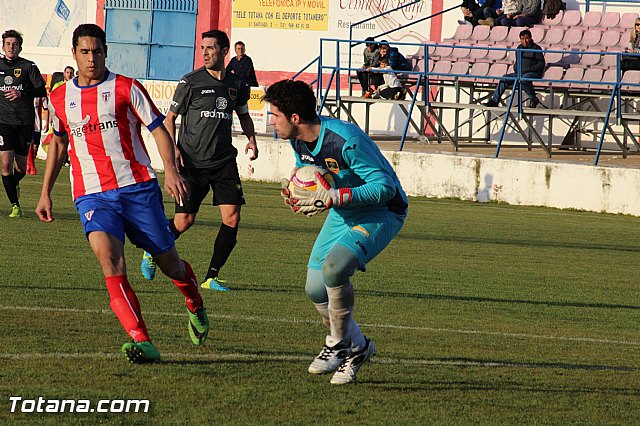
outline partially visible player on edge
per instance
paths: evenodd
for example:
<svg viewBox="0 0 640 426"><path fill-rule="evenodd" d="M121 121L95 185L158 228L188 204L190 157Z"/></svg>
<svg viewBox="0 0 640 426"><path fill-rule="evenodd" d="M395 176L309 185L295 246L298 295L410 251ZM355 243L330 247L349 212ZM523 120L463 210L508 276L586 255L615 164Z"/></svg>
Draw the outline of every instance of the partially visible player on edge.
<svg viewBox="0 0 640 426"><path fill-rule="evenodd" d="M75 71L73 67L71 66L66 66L64 69L64 81L68 81L74 78L75 74Z"/></svg>
<svg viewBox="0 0 640 426"><path fill-rule="evenodd" d="M210 187L213 191L213 204L219 207L222 223L214 243L213 252L208 270L202 284L203 288L224 291L230 290L218 276L236 244L241 206L245 201L236 161L237 151L232 144L232 114L234 110L238 116L243 132L248 138L244 154L251 150L250 160L257 159L258 153L253 122L250 116L247 103L250 95L250 89L242 78L225 71L224 60L229 51L230 43L226 34L218 29L202 33L202 51L204 66L182 77L177 86L165 123L175 142L176 118L182 116L179 136L177 140L176 161L181 172L188 180L191 190L191 198L184 201L184 206L176 202L174 219L169 222L176 239L193 225L202 202L209 192ZM156 272L154 258L145 252L141 264L141 270L146 279L152 280Z"/></svg>
<svg viewBox="0 0 640 426"><path fill-rule="evenodd" d="M19 56L22 49L23 37L17 30L7 30L2 35L2 49L6 55L0 61L0 74L3 78L0 82L0 160L2 164L2 182L11 206L10 218L22 217L23 213L19 201L19 183L26 173L26 166L29 149L33 134L35 117L34 98L46 97L45 82L35 63Z"/></svg>
<svg viewBox="0 0 640 426"><path fill-rule="evenodd" d="M309 367L309 373L320 374L335 372L331 380L331 384L345 384L355 382L357 370L377 352L373 342L365 337L353 318L354 292L350 278L357 269L365 271L366 264L378 255L398 233L404 224L408 207L407 197L394 171L372 140L357 126L335 119L317 116L316 99L311 88L302 81L284 80L274 84L267 89L264 99L270 103L271 120L280 138L289 139L296 158L296 168L309 163L330 170L336 183L335 188L331 187L321 175L316 174L319 185L316 192L288 190L289 181L284 178L282 193L292 210L311 216L328 209L329 213L312 249L308 266L305 290L330 331L322 350Z"/></svg>
<svg viewBox="0 0 640 426"><path fill-rule="evenodd" d="M140 133L140 126L145 125L155 139L165 170L165 190L173 197L185 200L189 195L188 185L175 169L173 144L162 122L164 117L160 114L144 88L138 81L109 71L104 64L107 53L106 36L101 28L93 24L82 24L73 31L72 53L79 70L78 78L70 81L51 92L49 109L53 118L54 135L48 151L42 191L36 212L41 221L50 222L54 219L50 194L63 163L68 148L73 196L88 241L102 268L110 298L110 306L133 341L122 345L122 351L131 362L140 363L160 360L160 353L152 343L142 316L139 302L127 279L124 252L125 234L132 243L154 254L157 263L185 297L188 314L188 328L192 343L200 346L208 335L208 319L198 288L197 279L188 263L180 259L163 208L161 191Z"/></svg>
<svg viewBox="0 0 640 426"><path fill-rule="evenodd" d="M37 175L37 170L35 165L35 161L43 132L47 134L49 127L48 104L48 97L36 97L33 101L34 105L35 117L32 136L32 140L29 146L26 168L26 173L30 175ZM44 127L43 124L43 118L44 120Z"/></svg>

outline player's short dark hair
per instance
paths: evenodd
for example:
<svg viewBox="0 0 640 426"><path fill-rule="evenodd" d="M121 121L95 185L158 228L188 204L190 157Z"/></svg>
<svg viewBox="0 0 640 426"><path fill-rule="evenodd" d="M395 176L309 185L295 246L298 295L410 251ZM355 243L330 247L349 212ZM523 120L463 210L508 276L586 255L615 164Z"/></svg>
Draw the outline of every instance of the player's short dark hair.
<svg viewBox="0 0 640 426"><path fill-rule="evenodd" d="M70 66L66 66L64 69L65 72L67 69L71 69L72 73L76 71L75 70L74 67L69 65Z"/></svg>
<svg viewBox="0 0 640 426"><path fill-rule="evenodd" d="M373 45L377 48L377 44L374 43L375 41L374 37L367 37L365 40L365 44L367 47Z"/></svg>
<svg viewBox="0 0 640 426"><path fill-rule="evenodd" d="M11 29L6 31L2 34L2 41L4 46L5 39L10 38L14 38L18 39L19 47L22 47L23 43L23 37L21 33L15 30Z"/></svg>
<svg viewBox="0 0 640 426"><path fill-rule="evenodd" d="M532 37L532 34L530 30L526 29L524 30L523 30L519 33L519 37L527 36Z"/></svg>
<svg viewBox="0 0 640 426"><path fill-rule="evenodd" d="M101 42L103 47L106 48L107 45L106 40L106 34L102 28L95 24L81 24L74 30L72 38L72 46L74 49L78 46L78 42L80 37L91 37L99 39Z"/></svg>
<svg viewBox="0 0 640 426"><path fill-rule="evenodd" d="M244 47L246 47L245 43L241 41L237 41L234 45L234 47L240 45Z"/></svg>
<svg viewBox="0 0 640 426"><path fill-rule="evenodd" d="M294 113L299 115L304 121L311 121L317 118L316 107L316 98L313 91L309 85L302 81L286 80L282 80L268 87L263 99L268 102L277 107L286 117L290 118Z"/></svg>
<svg viewBox="0 0 640 426"><path fill-rule="evenodd" d="M218 45L222 48L230 48L230 42L228 37L226 33L222 31L218 30L211 30L206 32L202 33L202 38L212 38L216 39Z"/></svg>

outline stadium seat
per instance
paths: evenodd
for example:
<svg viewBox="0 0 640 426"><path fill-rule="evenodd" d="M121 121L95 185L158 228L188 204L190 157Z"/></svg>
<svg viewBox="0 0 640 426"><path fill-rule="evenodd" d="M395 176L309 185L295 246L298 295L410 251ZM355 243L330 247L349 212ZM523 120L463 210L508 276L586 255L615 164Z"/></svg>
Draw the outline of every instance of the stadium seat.
<svg viewBox="0 0 640 426"><path fill-rule="evenodd" d="M542 22L538 25L546 30L556 27L559 25L563 18L564 12L563 10L560 10L556 16L557 17L555 17L551 19L544 18Z"/></svg>
<svg viewBox="0 0 640 426"><path fill-rule="evenodd" d="M454 35L450 38L444 39L442 43L456 42L465 40L469 39L473 31L473 26L469 25L459 25L456 29Z"/></svg>
<svg viewBox="0 0 640 426"><path fill-rule="evenodd" d="M509 33L509 27L503 26L496 26L498 27L493 27L490 32L490 35L488 41L494 44L498 42L502 42L506 40Z"/></svg>
<svg viewBox="0 0 640 426"><path fill-rule="evenodd" d="M457 60L461 60L466 58L470 58L471 50L468 46L462 45L455 47L452 52L451 57Z"/></svg>
<svg viewBox="0 0 640 426"><path fill-rule="evenodd" d="M566 28L573 28L578 26L581 22L582 17L580 10L568 10L564 12L560 25Z"/></svg>
<svg viewBox="0 0 640 426"><path fill-rule="evenodd" d="M605 12L602 17L599 27L602 31L605 31L613 28L617 28L620 22L621 17L619 12Z"/></svg>
<svg viewBox="0 0 640 426"><path fill-rule="evenodd" d="M597 49L601 39L603 33L598 29L592 28L586 30L582 36L580 43L578 45L586 49Z"/></svg>
<svg viewBox="0 0 640 426"><path fill-rule="evenodd" d="M602 17L602 13L599 11L589 11L584 14L580 27L587 29L592 29L598 27L601 21Z"/></svg>
<svg viewBox="0 0 640 426"><path fill-rule="evenodd" d="M552 86L555 86L559 83L555 82L545 81L548 80L562 80L564 72L564 68L556 66L550 66L545 72L543 76L543 80L534 82L533 85L536 87L543 87L548 88Z"/></svg>
<svg viewBox="0 0 640 426"><path fill-rule="evenodd" d="M449 61L440 60L440 61L435 62L433 69L430 71L438 75L433 75L429 76L429 82L435 82L439 81L443 79L441 75L447 74L451 72L452 63Z"/></svg>
<svg viewBox="0 0 640 426"><path fill-rule="evenodd" d="M581 50L577 49L572 49L571 51L567 51L563 53L561 58L560 63L563 67L570 67L576 65L580 63L583 55Z"/></svg>
<svg viewBox="0 0 640 426"><path fill-rule="evenodd" d="M532 36L533 41L539 44L544 39L545 31L544 29L536 26L535 26L531 28L530 29Z"/></svg>
<svg viewBox="0 0 640 426"><path fill-rule="evenodd" d="M490 66L487 76L494 77L487 80L489 82L493 84L497 83L502 76L507 73L508 68L507 64L495 63Z"/></svg>
<svg viewBox="0 0 640 426"><path fill-rule="evenodd" d="M560 64L561 61L563 57L563 53L561 53L557 51L552 51L554 52L547 52L543 53L545 60L546 65Z"/></svg>
<svg viewBox="0 0 640 426"><path fill-rule="evenodd" d="M469 77L462 78L461 81L469 81L477 83L484 83L488 82L488 79L480 78L488 75L490 64L485 62L484 63L480 62L475 62L471 67L468 73Z"/></svg>
<svg viewBox="0 0 640 426"><path fill-rule="evenodd" d="M468 62L457 61L453 63L451 68L449 72L450 74L461 75L467 75L468 69L469 71L469 66ZM440 80L448 81L452 81L458 79L458 77L450 76L443 76Z"/></svg>
<svg viewBox="0 0 640 426"><path fill-rule="evenodd" d="M640 70L629 70L624 73L621 79L622 83L632 83L637 85L632 86L628 84L622 84L620 89L629 92L640 92L640 86L637 86L640 82Z"/></svg>
<svg viewBox="0 0 640 426"><path fill-rule="evenodd" d="M626 12L621 15L621 17L620 21L618 25L618 28L622 30L632 30L635 23L635 21L638 17L639 16L637 12Z"/></svg>
<svg viewBox="0 0 640 426"><path fill-rule="evenodd" d="M480 62L486 62L490 61L488 58L489 48L490 46L486 44L477 44L471 50L469 56L473 63Z"/></svg>
<svg viewBox="0 0 640 426"><path fill-rule="evenodd" d="M602 79L604 72L602 69L594 68L590 68L585 71L585 72L582 79L583 82L590 87L591 87L592 82L598 82L602 81Z"/></svg>
<svg viewBox="0 0 640 426"><path fill-rule="evenodd" d="M617 65L617 59L618 55L612 54L603 55L602 61L593 67L607 70L608 69L615 69ZM617 51L613 49L609 49L606 53L618 53L623 51L622 49L618 49Z"/></svg>
<svg viewBox="0 0 640 426"><path fill-rule="evenodd" d="M577 81L581 80L584 74L584 69L578 68L570 68L566 70L562 79L563 81L556 84L554 87L563 88L568 88L572 85L571 81Z"/></svg>
<svg viewBox="0 0 640 426"><path fill-rule="evenodd" d="M609 30L604 32L600 40L599 46L603 51L610 47L617 46L620 41L621 35L619 31L615 30Z"/></svg>
<svg viewBox="0 0 640 426"><path fill-rule="evenodd" d="M488 40L490 35L491 28L487 25L478 25L474 27L473 26L473 31L471 35L470 39L477 43L478 42L480 42Z"/></svg>
<svg viewBox="0 0 640 426"><path fill-rule="evenodd" d="M577 46L581 42L583 35L583 29L577 28L570 28L565 31L564 36L560 44L561 46L570 47Z"/></svg>
<svg viewBox="0 0 640 426"><path fill-rule="evenodd" d="M539 40L546 46L551 48L561 43L564 36L564 32L563 28L556 27L550 29L546 32L543 40Z"/></svg>
<svg viewBox="0 0 640 426"><path fill-rule="evenodd" d="M432 55L431 53L430 56L431 57L435 60L440 60L448 58L450 58L453 52L453 48L452 45L437 45Z"/></svg>
<svg viewBox="0 0 640 426"><path fill-rule="evenodd" d="M515 47L520 43L520 39L519 36L520 32L528 28L524 27L511 27L508 34L507 39L507 41L512 45L508 47Z"/></svg>
<svg viewBox="0 0 640 426"><path fill-rule="evenodd" d="M584 68L588 68L595 65L599 64L603 59L603 55L595 53L589 53L588 54L586 50L581 56L579 62L571 65L571 66Z"/></svg>
<svg viewBox="0 0 640 426"><path fill-rule="evenodd" d="M498 62L505 61L507 56L507 50L503 50L507 48L506 46L499 46L495 45L488 53L487 58L494 62Z"/></svg>
<svg viewBox="0 0 640 426"><path fill-rule="evenodd" d="M604 72L601 82L604 83L613 83L617 82L617 69L609 69ZM591 90L595 89L609 91L613 89L613 84L590 84L589 86Z"/></svg>

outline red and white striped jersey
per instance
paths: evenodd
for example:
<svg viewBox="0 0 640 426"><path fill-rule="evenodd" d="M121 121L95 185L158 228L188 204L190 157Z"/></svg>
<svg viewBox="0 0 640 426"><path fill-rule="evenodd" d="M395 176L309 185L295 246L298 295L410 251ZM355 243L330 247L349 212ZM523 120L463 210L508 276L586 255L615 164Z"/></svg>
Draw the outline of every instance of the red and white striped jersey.
<svg viewBox="0 0 640 426"><path fill-rule="evenodd" d="M74 199L87 194L102 192L127 186L156 178L141 135L141 123L151 131L161 125L164 118L156 107L143 86L137 80L107 71L106 79L95 85L83 87L77 85L77 79L70 80L51 92L49 104L49 110L53 117L53 131L60 136L68 133L69 139L68 153L71 169L71 185Z"/></svg>

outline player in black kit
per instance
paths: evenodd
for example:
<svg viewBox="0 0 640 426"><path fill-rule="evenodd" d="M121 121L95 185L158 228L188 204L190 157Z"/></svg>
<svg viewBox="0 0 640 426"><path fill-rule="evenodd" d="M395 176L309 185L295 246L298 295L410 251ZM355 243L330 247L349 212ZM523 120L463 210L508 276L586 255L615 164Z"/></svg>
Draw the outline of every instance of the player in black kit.
<svg viewBox="0 0 640 426"><path fill-rule="evenodd" d="M12 207L9 217L22 217L23 213L19 201L18 186L21 179L25 176L28 151L34 127L35 114L33 103L34 97L46 97L45 82L40 72L34 63L18 56L22 49L23 39L21 34L14 30L7 30L2 35L2 49L5 55L0 61L0 159L2 166L2 182L6 193Z"/></svg>
<svg viewBox="0 0 640 426"><path fill-rule="evenodd" d="M224 291L230 290L219 277L219 270L225 264L235 245L240 219L240 208L245 201L236 161L237 151L232 144L232 111L237 113L243 132L249 138L245 148L245 155L251 150L250 160L256 159L258 155L253 122L249 114L247 103L249 99L250 89L245 81L233 74L226 73L224 60L229 50L230 44L227 34L218 30L212 30L202 34L203 67L183 76L178 85L169 111L165 120L165 125L175 141L176 118L181 115L181 122L176 153L176 160L182 174L186 176L191 188L191 197L187 200L176 200L174 219L170 221L170 226L176 238L194 224L201 203L212 188L213 192L213 205L219 206L222 223L214 244L214 249L209 268L202 284L203 288ZM151 280L155 274L155 265L149 254L144 253L141 268L144 277Z"/></svg>

